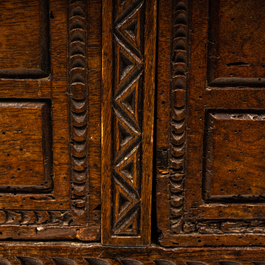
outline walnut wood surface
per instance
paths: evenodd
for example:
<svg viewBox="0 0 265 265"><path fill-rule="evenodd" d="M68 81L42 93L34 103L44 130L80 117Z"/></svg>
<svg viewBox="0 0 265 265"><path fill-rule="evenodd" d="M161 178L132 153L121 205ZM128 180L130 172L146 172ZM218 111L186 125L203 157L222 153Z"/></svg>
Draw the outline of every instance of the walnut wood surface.
<svg viewBox="0 0 265 265"><path fill-rule="evenodd" d="M206 248L190 248L168 249L155 246L137 248L101 246L100 245L58 242L53 244L47 243L25 243L8 243L10 245L0 244L0 260L1 264L10 264L15 265L24 264L33 265L37 264L74 265L78 264L83 265L87 264L92 265L107 265L111 264L120 265L141 265L141 264L173 265L177 264L184 265L249 265L264 264L264 248Z"/></svg>
<svg viewBox="0 0 265 265"><path fill-rule="evenodd" d="M167 130L163 128L168 121L168 142L157 136L158 151L157 156L157 203L158 227L161 231L160 243L165 246L236 246L263 245L264 221L264 191L263 122L265 94L262 81L261 56L257 56L256 49L259 44L254 35L246 35L248 20L251 16L245 19L243 15L245 4L239 1L172 1L172 11L160 11L160 17L166 17L160 28L159 41L164 42L163 29L172 23L171 32L171 49L167 56L171 54L171 65L164 63L167 70L157 69L162 78L158 85L157 101L161 102L164 97L164 85L169 69L171 73L171 88L166 92L171 96L170 104L165 104L166 111L158 111L157 134L162 134ZM262 16L260 2L247 1L252 6L250 13ZM248 22L258 29L254 19ZM157 60L163 63L164 55ZM262 33L259 38L263 39Z"/></svg>
<svg viewBox="0 0 265 265"><path fill-rule="evenodd" d="M1 125L1 175L0 188L1 192L0 229L0 238L49 240L76 239L87 241L100 240L100 192L101 188L100 165L100 152L101 46L101 3L97 1L52 1L40 1L8 1L1 5L1 17L2 25L0 41L1 67L0 73L1 93L0 107ZM93 22L94 27L88 29L88 19Z"/></svg>
<svg viewBox="0 0 265 265"><path fill-rule="evenodd" d="M29 76L34 78L48 76L50 68L49 42L48 21L49 14L48 11L48 2L44 0L37 1L27 0L10 0L2 3L0 8L1 14L0 22L2 26L0 37L1 46L0 47L0 76L5 77L28 78Z"/></svg>
<svg viewBox="0 0 265 265"><path fill-rule="evenodd" d="M0 167L1 180L0 183L0 189L2 193L18 192L23 193L27 191L34 193L38 193L47 192L52 190L52 163L51 135L50 108L49 103L41 102L13 102L0 102L1 114L0 113L1 126L1 130L0 134L2 151L0 157L2 163ZM5 202L4 198L1 198L2 206Z"/></svg>
<svg viewBox="0 0 265 265"><path fill-rule="evenodd" d="M227 1L217 0L219 1L209 1L209 32L208 61L209 65L208 70L208 82L213 86L226 86L230 85L235 86L241 85L252 86L264 86L264 53L262 48L263 40L264 25L257 22L264 19L264 4L260 1L230 1L228 4ZM249 10L248 15L245 17L244 8Z"/></svg>
<svg viewBox="0 0 265 265"><path fill-rule="evenodd" d="M183 223L184 205L184 189L186 173L186 164L187 132L186 126L188 117L187 104L189 67L189 33L190 19L189 15L190 11L190 1L172 1L171 8L163 9L159 8L159 15L161 23L159 26L158 43L161 43L160 48L162 52L158 59L158 75L157 98L157 138L157 198L158 228L162 233L161 237L165 234L173 232L178 233L181 229ZM164 214L160 215L158 211L163 211Z"/></svg>
<svg viewBox="0 0 265 265"><path fill-rule="evenodd" d="M79 264L106 265L113 264L132 265L145 264L168 265L264 265L265 224L264 131L265 112L264 67L264 5L262 1L246 0L195 0L89 0L37 0L9 0L0 4L0 66L0 239L4 241L0 245L0 264ZM153 160L157 161L154 175L153 168ZM151 237L156 245L151 246Z"/></svg>
<svg viewBox="0 0 265 265"><path fill-rule="evenodd" d="M154 83L155 67L156 34L155 30L156 20L156 1L144 1L138 0L113 2L108 0L103 2L103 31L102 66L103 88L102 113L102 240L103 244L130 245L145 245L150 243L151 235L151 212L153 141L155 82Z"/></svg>

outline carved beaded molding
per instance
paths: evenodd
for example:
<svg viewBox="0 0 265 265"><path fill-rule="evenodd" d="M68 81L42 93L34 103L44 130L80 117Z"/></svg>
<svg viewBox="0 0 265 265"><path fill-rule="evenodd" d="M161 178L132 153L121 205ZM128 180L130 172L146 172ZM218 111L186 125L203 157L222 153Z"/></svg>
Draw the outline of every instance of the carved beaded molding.
<svg viewBox="0 0 265 265"><path fill-rule="evenodd" d="M70 154L71 198L71 206L76 215L81 215L85 214L87 201L87 182L88 176L87 155L87 136L88 118L87 101L88 95L87 78L86 74L87 70L87 61L86 50L87 46L86 13L86 1L74 0L70 0L69 3L69 56L68 69L69 77L68 81L69 91L69 107L70 129Z"/></svg>
<svg viewBox="0 0 265 265"><path fill-rule="evenodd" d="M172 233L178 233L182 230L183 220L184 194L184 185L186 170L185 166L186 152L186 134L187 106L186 102L188 70L188 30L188 0L184 1L178 1L173 1L173 16L172 39L172 57L171 74L172 78L171 89L171 131L170 162L170 191L171 217L170 224Z"/></svg>

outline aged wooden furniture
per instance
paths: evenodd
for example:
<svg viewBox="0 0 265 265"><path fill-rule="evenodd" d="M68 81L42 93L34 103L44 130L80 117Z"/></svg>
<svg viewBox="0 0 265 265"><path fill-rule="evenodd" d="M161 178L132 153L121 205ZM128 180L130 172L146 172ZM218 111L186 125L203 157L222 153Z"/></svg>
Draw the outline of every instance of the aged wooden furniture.
<svg viewBox="0 0 265 265"><path fill-rule="evenodd" d="M265 107L265 69L264 30L265 6L262 0L64 0L7 0L0 3L0 194L0 264L40 265L44 264L137 265L145 264L164 265L233 265L246 264L263 265L265 249L265 154Z"/></svg>
<svg viewBox="0 0 265 265"><path fill-rule="evenodd" d="M14 1L1 2L1 71L1 177L1 238L24 239L64 239L99 240L100 236L100 154L100 94L92 91L100 90L101 50L97 42L100 42L100 27L91 28L91 35L99 34L98 41L88 43L88 22L87 3L75 1L67 4L62 1ZM101 18L100 11L93 12L93 19L98 20L97 15ZM89 93L88 85L96 83ZM92 67L88 57L94 58Z"/></svg>
<svg viewBox="0 0 265 265"><path fill-rule="evenodd" d="M259 32L263 26L256 22L264 16L264 5L259 1L193 1L192 5L187 1L176 1L170 19L171 9L164 11L169 19L163 21L158 46L164 53L171 49L171 52L158 59L158 70L163 69L158 77L157 96L158 111L157 128L157 154L158 160L157 169L157 201L158 217L158 226L161 231L160 241L163 246L230 246L263 245L264 219L264 149L264 80L263 49L261 45L264 36ZM173 34L172 42L164 42L165 29ZM250 9L249 14L245 16L245 7ZM171 19L174 25L170 27ZM255 32L248 30L256 28ZM170 92L165 88L170 87ZM167 63L171 59L171 65Z"/></svg>

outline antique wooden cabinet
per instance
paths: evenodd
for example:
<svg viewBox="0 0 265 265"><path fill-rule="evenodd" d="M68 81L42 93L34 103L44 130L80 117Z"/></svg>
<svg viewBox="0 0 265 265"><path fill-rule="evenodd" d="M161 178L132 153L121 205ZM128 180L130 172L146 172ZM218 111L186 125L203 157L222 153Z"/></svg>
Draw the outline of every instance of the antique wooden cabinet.
<svg viewBox="0 0 265 265"><path fill-rule="evenodd" d="M260 0L9 0L0 2L0 213L0 264L42 265L46 264L133 265L218 265L264 265L265 243L265 52L265 3Z"/></svg>

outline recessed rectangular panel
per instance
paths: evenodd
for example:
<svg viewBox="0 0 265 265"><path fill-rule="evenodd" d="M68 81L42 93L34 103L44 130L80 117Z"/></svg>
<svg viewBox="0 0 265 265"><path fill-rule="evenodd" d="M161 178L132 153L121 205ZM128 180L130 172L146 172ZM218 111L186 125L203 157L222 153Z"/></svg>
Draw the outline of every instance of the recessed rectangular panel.
<svg viewBox="0 0 265 265"><path fill-rule="evenodd" d="M18 193L23 192L38 193L42 191L50 191L52 188L52 164L51 127L50 106L44 102L19 102L14 101L10 102L0 102L0 144L1 148L0 157L0 192L14 192Z"/></svg>
<svg viewBox="0 0 265 265"><path fill-rule="evenodd" d="M49 71L49 38L48 25L49 21L48 12L48 1L44 0L34 1L36 0L13 0L9 1L2 1L0 7L1 16L0 17L1 30L0 35L0 77L13 77L17 78L26 77L40 77L47 76Z"/></svg>
<svg viewBox="0 0 265 265"><path fill-rule="evenodd" d="M265 137L265 114L257 112L244 112L240 111L226 112L211 111L206 117L207 123L205 139L206 143L205 152L205 164L204 189L207 200L217 200L228 199L228 203L236 202L240 202L254 199L256 203L265 198L265 157L264 153Z"/></svg>
<svg viewBox="0 0 265 265"><path fill-rule="evenodd" d="M265 18L265 6L263 1L249 0L230 1L222 0L210 0L209 15L210 16L209 25L208 54L208 77L210 85L218 86L231 85L233 86L238 85L264 86L265 82L264 76L265 74L265 60L264 43L261 37L264 34L265 26L262 22Z"/></svg>

